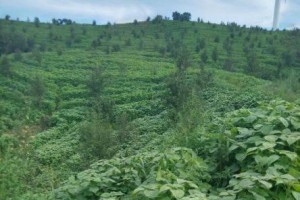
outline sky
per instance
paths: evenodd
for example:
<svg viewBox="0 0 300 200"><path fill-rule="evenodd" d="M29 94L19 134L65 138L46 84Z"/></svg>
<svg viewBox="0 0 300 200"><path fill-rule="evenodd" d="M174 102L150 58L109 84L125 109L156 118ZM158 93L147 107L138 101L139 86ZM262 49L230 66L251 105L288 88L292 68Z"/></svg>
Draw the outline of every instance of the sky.
<svg viewBox="0 0 300 200"><path fill-rule="evenodd" d="M106 24L107 22L116 23L125 23L132 22L135 18L139 21L143 21L149 16L152 18L158 14L172 18L172 12L176 11L183 12L191 12L193 21L199 17L205 21L209 21L214 23L227 22L235 22L241 25L254 26L260 26L266 28L271 28L272 24L275 0L0 0L0 17L3 18L6 14L10 15L12 19L16 19L17 17L21 20L33 19L35 17L39 17L40 21L51 22L52 18L68 18L80 23L92 23L93 20L97 20L97 24ZM281 0L280 23L280 29L297 27L300 28L300 0Z"/></svg>

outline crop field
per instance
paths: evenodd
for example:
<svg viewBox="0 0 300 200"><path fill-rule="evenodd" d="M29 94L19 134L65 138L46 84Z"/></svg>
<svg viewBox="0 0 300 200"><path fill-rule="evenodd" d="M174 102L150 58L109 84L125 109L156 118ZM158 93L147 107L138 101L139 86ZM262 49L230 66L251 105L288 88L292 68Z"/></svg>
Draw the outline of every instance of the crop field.
<svg viewBox="0 0 300 200"><path fill-rule="evenodd" d="M0 19L0 199L9 200L78 199L125 200L129 199L196 200L245 200L249 199L266 200L300 200L300 30L269 31L258 27L245 27L234 23L214 24L201 21L195 22L187 21L165 20L158 16L151 20L126 24L87 25L74 23L61 25L50 23L28 22Z"/></svg>

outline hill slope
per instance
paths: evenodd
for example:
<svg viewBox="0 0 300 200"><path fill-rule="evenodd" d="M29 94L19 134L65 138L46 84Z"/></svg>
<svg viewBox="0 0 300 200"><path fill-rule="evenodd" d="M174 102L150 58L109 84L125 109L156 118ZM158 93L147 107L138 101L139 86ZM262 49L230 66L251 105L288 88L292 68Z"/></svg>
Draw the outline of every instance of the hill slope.
<svg viewBox="0 0 300 200"><path fill-rule="evenodd" d="M299 31L282 31L272 32L257 28L240 27L236 24L220 25L191 22L165 21L142 22L130 24L97 26L73 24L69 25L38 24L14 21L0 20L0 51L1 55L0 92L0 113L1 180L0 199L42 199L48 197L56 199L179 199L220 198L237 199L254 198L281 199L286 192L288 198L298 198L299 193L299 105L280 101L264 104L273 99L280 98L291 101L298 101L300 93L299 70L300 64ZM273 144L254 144L262 149L255 149L255 153L245 155L244 150L254 148L251 139L259 141L258 136ZM266 176L266 170L273 170L272 178ZM269 163L262 163L264 157L272 157ZM279 132L287 137L277 141ZM270 137L265 138L266 129L270 131ZM256 180L263 185L256 187ZM272 187L273 193L265 192ZM64 183L71 175L75 177ZM293 162L285 166L289 159ZM255 138L249 138L253 133ZM238 188L238 184L245 186Z"/></svg>

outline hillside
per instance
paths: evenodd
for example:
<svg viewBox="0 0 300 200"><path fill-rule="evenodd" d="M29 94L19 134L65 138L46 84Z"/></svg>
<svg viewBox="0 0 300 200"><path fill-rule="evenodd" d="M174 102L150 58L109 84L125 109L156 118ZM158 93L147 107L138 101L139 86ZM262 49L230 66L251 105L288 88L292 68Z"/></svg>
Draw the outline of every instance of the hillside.
<svg viewBox="0 0 300 200"><path fill-rule="evenodd" d="M268 31L258 27L246 28L233 23L220 25L201 22L171 21L157 17L151 21L122 24L93 25L73 24L65 25L47 24L36 21L32 23L0 19L0 162L0 199L289 199L300 199L300 174L299 169L300 131L300 31Z"/></svg>

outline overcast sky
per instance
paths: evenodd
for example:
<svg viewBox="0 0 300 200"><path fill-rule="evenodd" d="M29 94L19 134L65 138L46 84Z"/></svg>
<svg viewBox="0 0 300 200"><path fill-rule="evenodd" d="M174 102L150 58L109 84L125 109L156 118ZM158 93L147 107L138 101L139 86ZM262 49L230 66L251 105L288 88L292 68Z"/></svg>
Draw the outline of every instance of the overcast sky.
<svg viewBox="0 0 300 200"><path fill-rule="evenodd" d="M38 17L43 21L51 21L52 18L69 18L74 20L79 23L91 23L94 19L99 24L104 24L108 22L124 23L131 22L135 19L140 20L145 20L148 16L153 17L158 14L165 16L171 17L173 11L177 11L182 12L186 11L192 13L192 19L195 20L199 17L206 21L218 23L222 21L227 22L236 22L242 25L253 26L257 25L266 28L270 28L272 24L275 0L0 0L0 16L3 18L7 13L14 19L18 17L22 20L31 19ZM300 0L282 0L280 23L280 28L300 27Z"/></svg>

